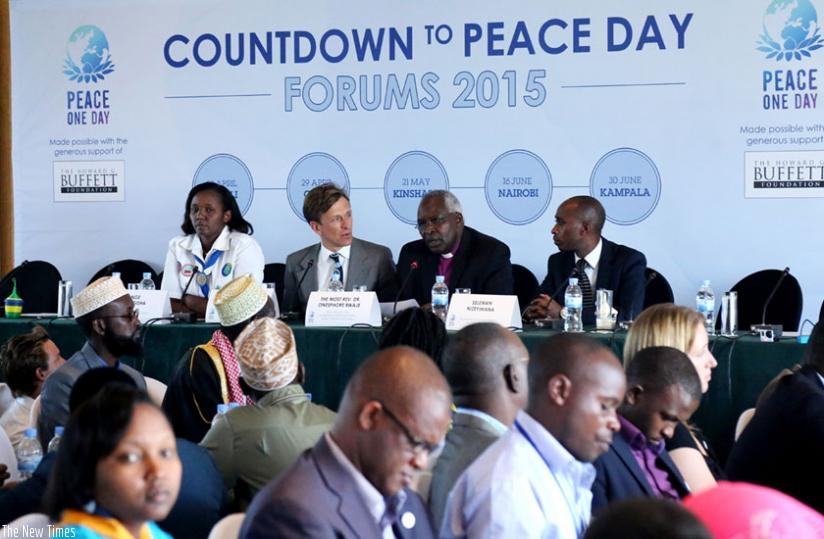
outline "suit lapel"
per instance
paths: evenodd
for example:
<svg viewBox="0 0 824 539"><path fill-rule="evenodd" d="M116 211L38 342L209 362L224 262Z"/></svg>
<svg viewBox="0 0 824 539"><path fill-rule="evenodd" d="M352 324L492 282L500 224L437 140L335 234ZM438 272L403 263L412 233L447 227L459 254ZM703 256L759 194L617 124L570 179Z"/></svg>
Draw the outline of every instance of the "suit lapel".
<svg viewBox="0 0 824 539"><path fill-rule="evenodd" d="M453 290L457 288L467 266L468 254L472 249L473 237L473 231L469 228L465 226L458 251L455 253L452 268L449 288Z"/></svg>
<svg viewBox="0 0 824 539"><path fill-rule="evenodd" d="M302 303L306 303L312 291L318 290L318 284L317 269L319 261L317 259L320 255L320 245L319 243L306 251L299 263L298 279L300 279L308 267L310 261L314 261L314 265L309 271L301 285L299 297Z"/></svg>
<svg viewBox="0 0 824 539"><path fill-rule="evenodd" d="M357 238L353 238L350 251L350 256L348 266L349 275L345 278L347 283L346 290L352 290L354 286L359 285L367 284L368 280L367 271L369 267L369 261L368 254L364 251L363 246Z"/></svg>
<svg viewBox="0 0 824 539"><path fill-rule="evenodd" d="M602 250L600 258L598 262L598 273L595 288L615 290L613 279L613 272L614 266L613 261L615 254L615 248L613 243L603 238L602 239Z"/></svg>
<svg viewBox="0 0 824 539"><path fill-rule="evenodd" d="M625 439L618 434L613 438L612 448L618 457L624 464L631 473L633 477L642 488L646 495L651 496L655 496L647 480L634 457Z"/></svg>
<svg viewBox="0 0 824 539"><path fill-rule="evenodd" d="M380 537L381 533L376 522L363 501L352 480L333 455L324 435L313 449L313 457L320 474L330 491L338 500L337 512L342 521L349 527L353 535L357 537Z"/></svg>

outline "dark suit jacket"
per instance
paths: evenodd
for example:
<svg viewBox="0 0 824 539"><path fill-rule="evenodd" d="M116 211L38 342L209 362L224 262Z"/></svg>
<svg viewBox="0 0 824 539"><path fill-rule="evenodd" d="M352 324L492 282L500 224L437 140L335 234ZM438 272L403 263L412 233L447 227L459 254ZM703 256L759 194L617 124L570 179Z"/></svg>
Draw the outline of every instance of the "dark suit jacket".
<svg viewBox="0 0 824 539"><path fill-rule="evenodd" d="M513 281L509 247L500 241L468 227L464 227L460 245L454 259L449 286L451 294L457 288L470 288L472 293L483 294L513 295ZM420 305L431 303L431 290L435 281L440 255L432 253L422 239L405 244L401 250L398 263L398 282L402 284L411 271L410 264L417 261L419 267L414 272L401 294L402 299L415 298Z"/></svg>
<svg viewBox="0 0 824 539"><path fill-rule="evenodd" d="M348 273L345 277L346 289L351 291L354 286L366 285L370 291L375 291L380 302L392 302L397 294L397 286L394 263L390 248L353 237L351 246ZM284 282L284 298L281 311L299 310L303 312L311 292L318 290L317 265L321 244L317 243L304 248L289 255L286 260ZM298 283L311 262L315 265L307 273L298 291Z"/></svg>
<svg viewBox="0 0 824 539"><path fill-rule="evenodd" d="M602 238L603 244L598 269L596 288L613 290L613 305L618 311L618 320L632 320L643 310L646 260L644 255L638 251ZM571 251L563 251L549 256L547 274L540 286L540 292L552 296L559 304L564 305L564 298L567 282L575 266L575 253ZM590 325L595 323L594 309L588 307L583 314L583 322Z"/></svg>
<svg viewBox="0 0 824 539"><path fill-rule="evenodd" d="M469 465L490 445L500 437L492 426L481 418L468 414L454 413L452 427L446 436L444 448L437 460L432 472L432 479L429 492L429 506L432 513L432 520L436 530L440 530L448 496L458 478Z"/></svg>
<svg viewBox="0 0 824 539"><path fill-rule="evenodd" d="M733 447L727 462L727 475L729 480L750 482L770 487L788 494L824 514L824 495L822 465L821 459L824 452L824 388L813 366L804 366L799 372L781 379L772 395L759 405L753 417Z"/></svg>
<svg viewBox="0 0 824 539"><path fill-rule="evenodd" d="M324 435L313 448L308 450L289 468L282 473L259 492L248 509L241 530L240 537L245 538L377 538L381 537L381 532L349 475L334 457ZM406 488L407 498L400 515L410 512L414 517L414 524L409 530L398 523L395 527L396 533L405 538L430 538L434 536L426 509L418 495ZM402 521L412 519L400 517Z"/></svg>
<svg viewBox="0 0 824 539"><path fill-rule="evenodd" d="M616 434L608 452L604 453L593 463L597 474L592 489L593 494L592 507L593 515L608 504L621 500L642 497L651 497L655 496L642 470L633 456L628 442L620 434ZM666 451L663 451L657 460L659 467L664 469L668 474L670 482L681 498L689 494L689 489L684 479Z"/></svg>

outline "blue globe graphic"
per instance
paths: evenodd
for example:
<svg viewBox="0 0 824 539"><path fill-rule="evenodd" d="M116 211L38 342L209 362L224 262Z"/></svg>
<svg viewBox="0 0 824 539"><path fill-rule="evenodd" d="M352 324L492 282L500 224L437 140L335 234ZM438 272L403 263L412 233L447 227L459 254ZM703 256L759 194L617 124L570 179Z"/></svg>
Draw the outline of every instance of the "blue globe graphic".
<svg viewBox="0 0 824 539"><path fill-rule="evenodd" d="M93 25L85 25L77 28L71 35L67 43L67 58L64 64L64 73L69 76L70 80L75 80L79 82L96 82L103 79L114 70L109 50L109 43L104 33L97 27Z"/></svg>
<svg viewBox="0 0 824 539"><path fill-rule="evenodd" d="M794 50L805 40L813 37L818 29L816 9L809 0L773 0L765 13L763 21L765 31L771 39L782 45L785 50Z"/></svg>

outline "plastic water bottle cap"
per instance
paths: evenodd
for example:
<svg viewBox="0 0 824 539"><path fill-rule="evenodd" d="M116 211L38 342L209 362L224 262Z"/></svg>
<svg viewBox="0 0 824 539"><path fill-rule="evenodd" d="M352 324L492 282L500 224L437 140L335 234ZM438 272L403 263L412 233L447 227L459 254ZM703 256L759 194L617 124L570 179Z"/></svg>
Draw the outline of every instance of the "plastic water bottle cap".
<svg viewBox="0 0 824 539"><path fill-rule="evenodd" d="M55 429L55 435L58 436L62 436L64 432L64 427L62 426L56 426Z"/></svg>
<svg viewBox="0 0 824 539"><path fill-rule="evenodd" d="M144 272L143 275L143 279L151 279L151 273L147 272Z"/></svg>
<svg viewBox="0 0 824 539"><path fill-rule="evenodd" d="M795 338L797 338L797 342L803 344L807 344L809 341L810 335L799 335Z"/></svg>
<svg viewBox="0 0 824 539"><path fill-rule="evenodd" d="M577 285L578 283L578 278L572 277L570 277L569 280L569 284L572 285Z"/></svg>
<svg viewBox="0 0 824 539"><path fill-rule="evenodd" d="M31 427L24 429L24 436L27 438L35 438L37 435L37 429L32 427Z"/></svg>
<svg viewBox="0 0 824 539"><path fill-rule="evenodd" d="M445 281L445 277L442 275L437 275L436 278L436 283L442 283Z"/></svg>
<svg viewBox="0 0 824 539"><path fill-rule="evenodd" d="M703 283L704 286L710 286L710 280L706 279L708 280L704 280Z"/></svg>

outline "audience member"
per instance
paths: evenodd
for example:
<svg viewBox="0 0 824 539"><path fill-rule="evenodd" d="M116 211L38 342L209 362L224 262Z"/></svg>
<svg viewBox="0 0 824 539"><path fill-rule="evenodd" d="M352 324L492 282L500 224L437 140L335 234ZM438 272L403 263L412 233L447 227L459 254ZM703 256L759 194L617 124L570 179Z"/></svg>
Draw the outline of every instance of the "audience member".
<svg viewBox="0 0 824 539"><path fill-rule="evenodd" d="M449 496L440 537L505 537L568 538L582 536L590 518L595 470L591 462L607 451L615 433L620 429L616 411L625 393L625 377L619 361L611 351L596 341L579 334L563 333L544 340L531 355L528 369L529 401L526 410L518 413L514 426L477 458L460 477Z"/></svg>
<svg viewBox="0 0 824 539"><path fill-rule="evenodd" d="M709 339L706 331L704 318L692 308L669 304L658 304L645 309L635 321L630 329L624 346L623 355L625 363L629 364L638 351L651 346L669 346L686 353L693 364L699 376L703 393L707 392L713 371L718 364L709 348ZM676 428L672 437L666 441L667 451L693 492L714 486L717 480L724 478L724 472L709 443L698 428L683 421Z"/></svg>
<svg viewBox="0 0 824 539"><path fill-rule="evenodd" d="M813 329L805 352L804 365L800 370L779 380L773 392L759 406L755 414L734 445L728 459L726 471L730 479L758 484L773 488L791 496L824 514L824 490L818 469L820 456L824 449L824 324L820 322Z"/></svg>
<svg viewBox="0 0 824 539"><path fill-rule="evenodd" d="M206 538L214 525L228 510L228 497L217 468L206 450L186 440L177 439L177 449L183 468L180 492L171 512L158 525L174 537ZM19 517L31 513L41 511L42 502L57 453L52 452L45 455L31 478L21 482L13 488L0 490L0 524L6 524ZM120 370L112 368L91 369L81 375L72 387L69 404L72 413L106 387L112 384L136 387L134 380L127 374Z"/></svg>
<svg viewBox="0 0 824 539"><path fill-rule="evenodd" d="M511 427L518 412L526 406L528 397L527 376L528 352L522 341L512 332L496 324L479 323L464 327L451 340L444 353L443 370L453 394L453 401L456 406L451 428L446 437L444 448L434 466L429 494L429 505L436 529L440 529L448 494L463 471L490 445Z"/></svg>
<svg viewBox="0 0 824 539"><path fill-rule="evenodd" d="M269 481L294 462L303 451L313 446L324 433L328 431L335 419L335 413L323 406L313 404L301 385L304 380L303 365L299 362L292 330L282 322L269 317L251 323L236 340L237 356L241 374L241 383L256 400L256 405L237 408L217 417L201 443L212 455L223 477L226 487L234 490L236 503L245 508L257 492Z"/></svg>
<svg viewBox="0 0 824 539"><path fill-rule="evenodd" d="M120 361L123 356L138 357L142 355L142 346L139 330L138 311L123 284L119 278L107 276L98 279L83 289L71 300L73 312L77 323L87 340L83 347L44 381L40 397L41 408L38 420L38 433L42 446L46 447L53 434L55 426L65 425L68 418L70 392L74 383L81 374L91 369L102 367L113 367L123 370L131 376L141 390L147 390L143 374Z"/></svg>
<svg viewBox="0 0 824 539"><path fill-rule="evenodd" d="M456 196L449 191L435 190L429 192L421 199L417 214L417 227L422 239L410 242L403 246L399 255L398 268L399 282L406 283L400 295L404 299L413 298L421 305L428 305L431 301L431 291L436 275L443 275L451 294L458 288L469 288L475 294L513 294L513 282L509 247L500 241L464 225L463 210Z"/></svg>
<svg viewBox="0 0 824 539"><path fill-rule="evenodd" d="M333 280L340 283L342 290L352 290L356 286L365 285L368 290L376 292L380 301L386 302L393 301L397 293L397 285L392 254L388 247L352 237L353 220L349 197L345 191L330 182L316 187L306 194L303 205L303 215L313 232L319 236L321 241L290 254L286 259L283 311L304 311L311 291L328 290Z"/></svg>
<svg viewBox="0 0 824 539"><path fill-rule="evenodd" d="M417 307L403 310L394 315L382 330L378 349L383 349L399 345L406 345L421 351L428 355L440 367L442 354L447 342L447 332L443 321L432 312Z"/></svg>
<svg viewBox="0 0 824 539"><path fill-rule="evenodd" d="M264 317L275 316L274 304L261 284L248 274L233 280L221 288L215 295L215 306L222 328L216 329L208 343L194 347L186 352L169 380L162 407L178 437L199 443L210 427L218 405L232 402L247 404L252 403L242 390L239 378L239 370L233 343L242 330L252 321Z"/></svg>
<svg viewBox="0 0 824 539"><path fill-rule="evenodd" d="M181 483L181 463L177 453L174 435L162 411L150 402L146 394L134 388L120 385L109 385L84 404L71 416L58 452L45 499L46 512L56 522L62 536L87 537L116 537L171 538L153 522L165 518L175 503Z"/></svg>
<svg viewBox="0 0 824 539"><path fill-rule="evenodd" d="M14 448L23 440L23 432L30 427L36 427L37 418L32 416L35 399L39 396L44 382L54 371L65 363L59 349L41 326L35 326L31 332L14 336L7 341L0 352L3 376L15 398L13 403L0 418L0 425L6 432Z"/></svg>
<svg viewBox="0 0 824 539"><path fill-rule="evenodd" d="M524 314L526 319L549 318L559 318L569 277L577 277L583 293L583 324L595 324L593 291L600 289L613 290L613 305L618 311L618 320L631 320L642 311L644 296L646 259L642 253L631 248L611 242L601 235L606 217L605 210L598 200L589 196L575 196L563 202L556 211L555 222L551 232L555 244L561 251L550 256L547 263L547 274L540 286L541 295L530 303Z"/></svg>
<svg viewBox="0 0 824 539"><path fill-rule="evenodd" d="M679 503L669 499L649 498L635 498L611 504L594 517L583 538L584 539L643 539L715 539L697 517Z"/></svg>
<svg viewBox="0 0 824 539"><path fill-rule="evenodd" d="M744 483L735 483L720 481L716 487L688 497L684 501L684 506L696 515L711 532L714 539L824 539L824 516L801 503L791 497L770 488Z"/></svg>
<svg viewBox="0 0 824 539"><path fill-rule="evenodd" d="M169 243L165 262L161 289L168 291L173 312L192 312L204 319L210 290L221 287L237 276L249 274L258 282L263 280L264 258L260 245L251 236L254 228L243 216L233 195L225 186L212 182L203 182L191 188L186 200L181 228L183 235L173 238Z"/></svg>
<svg viewBox="0 0 824 539"><path fill-rule="evenodd" d="M597 474L593 489L593 513L613 502L638 497L653 497L680 499L689 493L689 488L665 449L665 440L671 438L677 425L687 421L700 404L701 394L700 380L689 358L682 352L670 347L648 347L637 353L627 367L627 392L618 411L621 430L614 438L609 450L594 462Z"/></svg>
<svg viewBox="0 0 824 539"><path fill-rule="evenodd" d="M416 473L426 467L428 454L440 444L449 425L451 396L446 382L433 362L422 353L409 347L394 347L375 353L360 366L348 383L333 429L257 495L249 508L240 534L242 538L265 537L392 537L434 537L427 511L417 494L407 488Z"/></svg>

